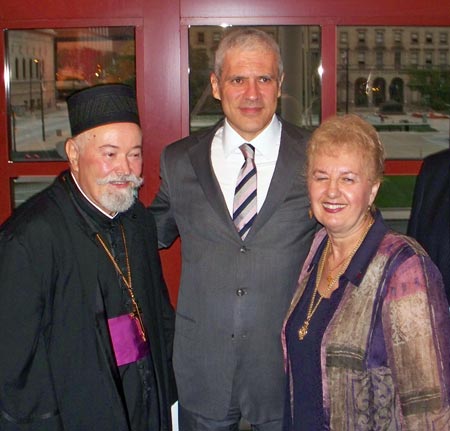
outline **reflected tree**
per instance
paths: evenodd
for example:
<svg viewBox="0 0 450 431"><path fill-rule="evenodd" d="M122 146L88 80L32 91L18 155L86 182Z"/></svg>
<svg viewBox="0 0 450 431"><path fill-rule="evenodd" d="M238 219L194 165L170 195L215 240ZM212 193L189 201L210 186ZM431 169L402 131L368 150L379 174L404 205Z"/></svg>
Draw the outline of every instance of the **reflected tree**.
<svg viewBox="0 0 450 431"><path fill-rule="evenodd" d="M437 111L443 111L447 110L450 103L450 71L444 70L411 69L409 72L409 81L408 85L411 90L418 91L422 98L422 104L427 107Z"/></svg>

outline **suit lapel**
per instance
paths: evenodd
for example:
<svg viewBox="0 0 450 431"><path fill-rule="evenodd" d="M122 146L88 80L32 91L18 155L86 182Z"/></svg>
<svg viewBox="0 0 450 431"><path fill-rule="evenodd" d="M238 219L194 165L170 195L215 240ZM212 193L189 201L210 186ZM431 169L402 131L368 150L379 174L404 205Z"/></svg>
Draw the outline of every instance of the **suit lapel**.
<svg viewBox="0 0 450 431"><path fill-rule="evenodd" d="M299 142L299 138L293 138L289 133L287 124L283 124L279 153L271 182L266 199L246 239L251 239L262 226L270 219L273 214L285 199L286 195L290 190L295 179L299 175L302 167L298 161L304 159L304 154L298 154L304 150L304 145ZM211 163L211 144L217 129L223 125L221 121L214 129L209 131L205 134L197 136L198 142L190 147L189 152L190 160L199 182L209 203L224 223L228 224L231 229L239 236L230 216L219 184L213 171Z"/></svg>
<svg viewBox="0 0 450 431"><path fill-rule="evenodd" d="M237 232L230 216L219 184L212 168L211 159L211 144L217 129L223 125L221 121L213 130L203 135L199 135L197 144L191 146L188 151L190 160L199 182L207 199L211 206L224 223L228 224L236 233L239 236Z"/></svg>
<svg viewBox="0 0 450 431"><path fill-rule="evenodd" d="M265 201L247 237L250 238L270 219L273 214L280 206L285 199L287 194L291 188L296 177L301 174L300 169L303 167L297 162L305 157L298 152L304 147L299 141L291 137L285 129L285 122L283 124L280 147L278 156L274 172Z"/></svg>

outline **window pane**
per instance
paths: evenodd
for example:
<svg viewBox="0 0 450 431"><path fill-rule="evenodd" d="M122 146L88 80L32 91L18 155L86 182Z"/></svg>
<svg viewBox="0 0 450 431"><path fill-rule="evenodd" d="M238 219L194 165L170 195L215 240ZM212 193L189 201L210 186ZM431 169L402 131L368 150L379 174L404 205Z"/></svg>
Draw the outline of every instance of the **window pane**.
<svg viewBox="0 0 450 431"><path fill-rule="evenodd" d="M321 85L319 71L321 63L320 40L320 28L316 26L263 26L259 28L270 33L279 44L284 65L285 76L277 111L283 118L295 124L307 127L313 127L319 123L320 113L320 99ZM190 123L191 131L197 130L214 125L222 116L221 104L212 97L210 88L209 75L214 65L214 54L218 44L225 30L219 26L191 26L189 30L189 53Z"/></svg>
<svg viewBox="0 0 450 431"><path fill-rule="evenodd" d="M347 27L338 27L338 33L347 33L348 43L342 44L338 34L338 50L342 58L337 63L338 91L337 113L356 112L374 125L380 133L390 159L421 159L427 155L449 147L450 79L450 65L447 52L432 35L440 35L440 41L447 40L450 31L450 27L406 27L402 28L384 27ZM366 35L366 48L362 51L358 50L362 33ZM384 37L381 43L380 34Z"/></svg>
<svg viewBox="0 0 450 431"><path fill-rule="evenodd" d="M392 27L370 26L365 28L345 26L338 27L337 48L342 58L337 63L337 113L355 112L374 125L378 131L387 151L388 159L421 159L430 154L449 147L450 124L450 65L446 44L450 31L450 27ZM389 175L384 181L377 197L377 205L382 208L385 218L402 226L401 230L405 231L416 176L400 175ZM341 43L340 32L347 34L347 44ZM361 33L365 34L365 48L361 50Z"/></svg>
<svg viewBox="0 0 450 431"><path fill-rule="evenodd" d="M14 209L27 200L32 196L45 188L50 185L53 181L55 177L41 176L35 176L33 177L20 177L13 179L12 185L12 189Z"/></svg>
<svg viewBox="0 0 450 431"><path fill-rule="evenodd" d="M89 28L5 30L7 64L10 72L6 75L8 94L8 110L10 122L10 160L18 161L60 160L64 158L64 142L70 135L70 131L65 100L73 91L101 83L121 82L135 86L135 33L133 27L97 27Z"/></svg>

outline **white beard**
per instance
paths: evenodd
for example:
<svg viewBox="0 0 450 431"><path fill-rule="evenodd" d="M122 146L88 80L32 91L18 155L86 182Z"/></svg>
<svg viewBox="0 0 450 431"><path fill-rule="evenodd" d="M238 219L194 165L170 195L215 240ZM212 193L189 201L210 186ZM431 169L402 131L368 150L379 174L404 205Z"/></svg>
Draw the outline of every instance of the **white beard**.
<svg viewBox="0 0 450 431"><path fill-rule="evenodd" d="M103 185L116 181L127 181L131 184L126 189L110 191L112 190L106 191L99 196L99 201L103 207L112 213L118 213L127 211L133 204L136 198L137 193L136 192L138 188L142 185L143 179L132 174L119 178L113 175L97 181L98 184Z"/></svg>
<svg viewBox="0 0 450 431"><path fill-rule="evenodd" d="M102 194L99 198L99 200L102 206L112 213L118 213L127 211L133 204L136 198L135 193L135 188L130 187L124 190L108 191Z"/></svg>

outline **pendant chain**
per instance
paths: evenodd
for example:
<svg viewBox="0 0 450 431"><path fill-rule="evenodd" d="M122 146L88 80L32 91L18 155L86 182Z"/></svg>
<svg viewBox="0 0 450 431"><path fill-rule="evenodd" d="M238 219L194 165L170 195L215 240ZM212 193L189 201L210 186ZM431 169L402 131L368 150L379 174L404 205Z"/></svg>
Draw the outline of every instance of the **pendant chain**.
<svg viewBox="0 0 450 431"><path fill-rule="evenodd" d="M103 248L109 259L114 266L117 272L123 281L126 287L130 297L132 304L133 312L129 314L136 321L140 334L144 341L146 341L146 336L145 332L141 313L135 297L132 285L132 281L130 264L124 229L122 225L120 225L121 233L124 246L126 262L127 272L127 278L125 276L105 242L102 238L98 232L96 235L96 237L100 244Z"/></svg>
<svg viewBox="0 0 450 431"><path fill-rule="evenodd" d="M330 239L329 237L326 244L319 261L315 286L307 312L305 321L298 331L298 337L301 342L304 339L308 332L310 321L324 297L318 290L321 281L326 259L331 246L332 247ZM333 286L340 277L345 271L348 265L364 240L374 221L371 216L366 228L353 249L347 257L336 267L332 271L338 268L341 268L333 278L330 274L327 278L326 296L330 292ZM316 302L316 296L319 296L318 300Z"/></svg>

